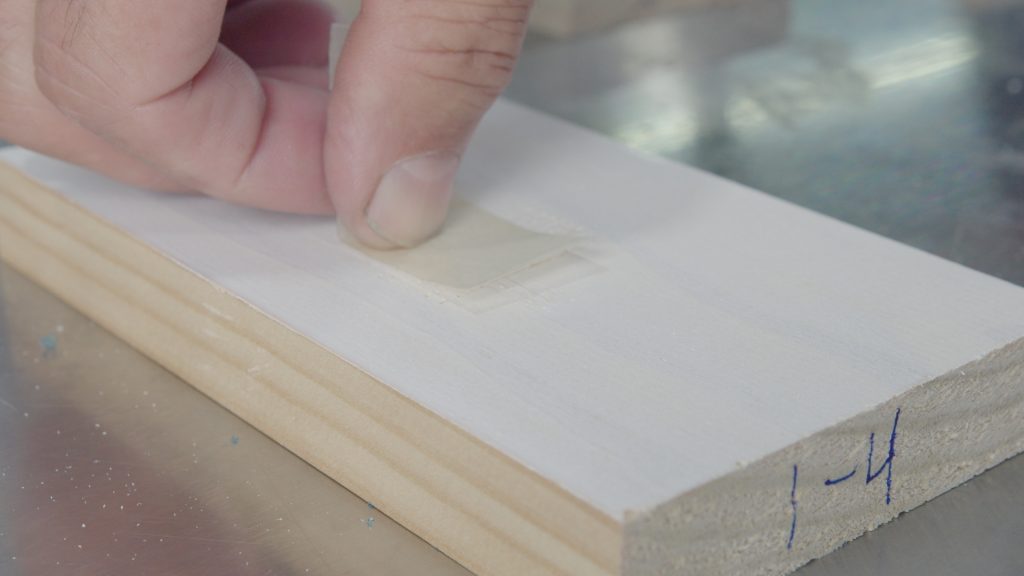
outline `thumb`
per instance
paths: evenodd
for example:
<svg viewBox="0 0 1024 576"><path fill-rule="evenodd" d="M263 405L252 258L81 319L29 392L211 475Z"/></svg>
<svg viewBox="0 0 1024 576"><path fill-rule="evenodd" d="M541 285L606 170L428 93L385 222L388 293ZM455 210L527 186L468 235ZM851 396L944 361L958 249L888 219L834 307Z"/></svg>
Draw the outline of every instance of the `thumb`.
<svg viewBox="0 0 1024 576"><path fill-rule="evenodd" d="M361 12L352 25L336 69L325 138L325 166L328 189L339 218L339 224L364 243L377 248L412 247L434 235L443 224L453 192L452 188L459 161L477 124L507 84L520 51L532 0L364 0Z"/></svg>

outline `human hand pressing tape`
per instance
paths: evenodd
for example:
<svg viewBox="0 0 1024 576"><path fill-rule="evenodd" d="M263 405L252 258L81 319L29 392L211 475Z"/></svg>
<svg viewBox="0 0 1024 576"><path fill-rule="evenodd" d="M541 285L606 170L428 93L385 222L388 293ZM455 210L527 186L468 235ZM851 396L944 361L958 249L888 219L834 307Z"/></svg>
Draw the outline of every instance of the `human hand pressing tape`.
<svg viewBox="0 0 1024 576"><path fill-rule="evenodd" d="M386 249L360 242L345 226L339 226L340 238L377 261L419 279L459 290L472 290L558 256L577 240L573 234L552 234L530 230L494 215L468 202L454 198L448 205L446 222L438 233L430 236L413 249ZM331 26L329 70L336 71L350 28L347 23L341 22ZM331 90L342 89L336 85L333 71L330 77ZM367 224L374 227L372 218Z"/></svg>
<svg viewBox="0 0 1024 576"><path fill-rule="evenodd" d="M198 192L263 209L310 214L337 214L341 223L364 244L380 249L413 247L435 234L445 220L457 167L479 121L507 83L520 50L531 0L482 0L470 3L457 0L365 0L351 28L344 57L337 67L340 90L328 91L327 55L332 11L316 0L8 0L0 20L0 139L84 166L140 187L181 192Z"/></svg>

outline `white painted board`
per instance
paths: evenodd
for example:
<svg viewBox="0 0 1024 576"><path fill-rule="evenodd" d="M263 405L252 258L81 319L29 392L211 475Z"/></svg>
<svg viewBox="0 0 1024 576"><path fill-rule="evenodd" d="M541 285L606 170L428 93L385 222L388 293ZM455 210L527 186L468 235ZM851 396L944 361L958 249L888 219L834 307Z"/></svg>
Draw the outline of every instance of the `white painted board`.
<svg viewBox="0 0 1024 576"><path fill-rule="evenodd" d="M614 519L648 510L869 409L1024 336L1024 289L904 246L689 167L633 153L601 137L506 102L499 102L482 124L456 184L463 198L476 207L526 228L571 232L580 238L573 249L572 266L547 280L534 278L518 287L497 283L489 289L509 296L488 307L460 304L465 294L400 274L337 240L333 219L270 214L203 198L140 191L21 149L3 150L0 158L306 336Z"/></svg>
<svg viewBox="0 0 1024 576"><path fill-rule="evenodd" d="M722 474L859 413L1024 336L1024 290L693 169L656 158L643 158L582 130L503 102L488 116L478 134L457 185L464 198L508 220L539 211L579 227L612 252L595 259L604 270L538 295L482 312L469 311L393 274L337 241L333 220L272 214L201 198L142 192L22 150L5 150L1 157L66 196L317 341L379 379L615 517L654 506Z"/></svg>

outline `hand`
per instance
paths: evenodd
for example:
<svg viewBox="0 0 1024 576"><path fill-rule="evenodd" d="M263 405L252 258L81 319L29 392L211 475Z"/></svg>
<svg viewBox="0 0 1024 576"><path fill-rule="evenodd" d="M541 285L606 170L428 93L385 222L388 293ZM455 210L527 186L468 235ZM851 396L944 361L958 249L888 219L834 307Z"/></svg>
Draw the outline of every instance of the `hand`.
<svg viewBox="0 0 1024 576"><path fill-rule="evenodd" d="M446 215L457 164L477 123L508 82L523 39L531 0L367 0L352 26L336 75L335 90L328 94L326 65L331 11L311 0L0 0L0 138L79 164L135 185L172 191L194 191L266 209L303 213L338 213L339 221L361 241L380 248L416 245L437 231Z"/></svg>

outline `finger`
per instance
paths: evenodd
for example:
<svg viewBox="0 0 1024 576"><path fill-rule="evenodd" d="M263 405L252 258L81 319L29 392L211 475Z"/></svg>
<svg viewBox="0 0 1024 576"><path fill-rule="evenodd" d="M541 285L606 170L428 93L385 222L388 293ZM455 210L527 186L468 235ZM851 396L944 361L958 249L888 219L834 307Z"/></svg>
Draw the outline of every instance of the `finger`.
<svg viewBox="0 0 1024 576"><path fill-rule="evenodd" d="M0 109L0 139L112 175L134 185L167 190L179 189L180 185L159 175L149 166L120 152L95 135L67 119L39 93L33 74L33 27L35 6L34 2L14 2L5 4L0 12Z"/></svg>
<svg viewBox="0 0 1024 576"><path fill-rule="evenodd" d="M328 91L328 76L326 68L313 68L297 66L274 66L258 69L258 75L264 79L276 79L296 84L301 84L315 88L325 93Z"/></svg>
<svg viewBox="0 0 1024 576"><path fill-rule="evenodd" d="M322 158L325 94L314 88L271 78L261 79L240 58L218 42L226 0L38 0L36 16L35 60L37 85L60 111L126 153L145 161L190 188L235 201L270 209L300 212L331 212L324 184Z"/></svg>
<svg viewBox="0 0 1024 576"><path fill-rule="evenodd" d="M412 247L437 232L445 217L459 160L479 120L507 84L522 43L531 2L527 0L418 0L364 0L362 10L353 24L339 63L329 106L325 153L327 184L341 224L362 241L379 248Z"/></svg>
<svg viewBox="0 0 1024 576"><path fill-rule="evenodd" d="M260 69L268 67L293 66L318 68L326 66L330 23L333 19L333 14L329 7L315 0L251 0L226 12L219 41L254 68Z"/></svg>

